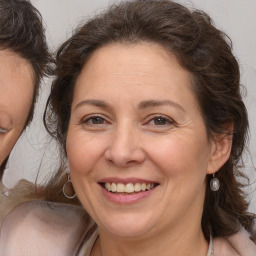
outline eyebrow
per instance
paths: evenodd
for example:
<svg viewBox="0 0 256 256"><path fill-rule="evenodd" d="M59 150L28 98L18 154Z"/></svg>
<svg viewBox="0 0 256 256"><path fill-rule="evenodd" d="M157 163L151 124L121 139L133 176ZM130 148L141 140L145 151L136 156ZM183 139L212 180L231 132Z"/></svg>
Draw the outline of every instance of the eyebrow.
<svg viewBox="0 0 256 256"><path fill-rule="evenodd" d="M149 108L167 105L174 107L178 109L183 112L185 112L184 108L180 105L177 103L170 100L145 100L147 101L143 101L139 104L138 109L141 110ZM87 99L89 100L84 100L80 102L76 105L74 109L76 109L82 106L86 105L90 105L106 109L111 109L111 106L107 103L105 101L93 99Z"/></svg>
<svg viewBox="0 0 256 256"><path fill-rule="evenodd" d="M185 112L184 108L180 105L177 103L170 100L146 100L148 101L143 101L140 103L138 108L141 109L145 109L155 107L161 106L168 105L172 107L176 108L182 111L183 112Z"/></svg>
<svg viewBox="0 0 256 256"><path fill-rule="evenodd" d="M90 105L102 108L109 109L111 108L110 105L105 102L105 101L93 99L88 99L90 100L84 100L80 102L76 105L74 109L76 109L84 105Z"/></svg>

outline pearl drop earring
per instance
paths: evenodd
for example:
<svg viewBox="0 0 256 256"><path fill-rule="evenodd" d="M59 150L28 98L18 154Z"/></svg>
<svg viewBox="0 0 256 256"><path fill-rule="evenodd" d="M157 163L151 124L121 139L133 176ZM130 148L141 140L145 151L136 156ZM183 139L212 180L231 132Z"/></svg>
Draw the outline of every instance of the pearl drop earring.
<svg viewBox="0 0 256 256"><path fill-rule="evenodd" d="M220 183L218 178L215 178L215 174L214 172L213 177L210 182L210 186L211 190L215 192L219 190L220 186Z"/></svg>

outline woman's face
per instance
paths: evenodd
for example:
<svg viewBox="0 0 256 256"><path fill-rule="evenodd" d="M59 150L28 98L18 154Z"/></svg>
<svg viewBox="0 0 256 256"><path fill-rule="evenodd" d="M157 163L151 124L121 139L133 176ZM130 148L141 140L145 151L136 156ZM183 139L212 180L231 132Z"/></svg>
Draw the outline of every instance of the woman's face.
<svg viewBox="0 0 256 256"><path fill-rule="evenodd" d="M77 81L75 87L66 147L71 173L71 178L77 194L82 204L99 226L100 231L123 237L130 237L155 234L160 230L169 230L179 226L185 229L190 225L200 225L205 192L205 174L212 172L212 147L207 137L204 122L197 104L196 98L191 90L191 75L179 65L175 57L156 44L143 43L135 45L117 45L111 44L96 51L83 69Z"/></svg>
<svg viewBox="0 0 256 256"><path fill-rule="evenodd" d="M8 50L0 50L0 166L11 151L23 130L28 116L32 101L33 95L33 72L29 63L18 55Z"/></svg>

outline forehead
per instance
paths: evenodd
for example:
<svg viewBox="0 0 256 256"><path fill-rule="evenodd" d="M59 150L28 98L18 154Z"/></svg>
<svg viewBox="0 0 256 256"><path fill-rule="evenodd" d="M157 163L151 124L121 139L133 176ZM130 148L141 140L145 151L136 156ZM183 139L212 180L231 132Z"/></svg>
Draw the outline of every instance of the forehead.
<svg viewBox="0 0 256 256"><path fill-rule="evenodd" d="M9 50L0 50L0 110L10 113L13 116L18 115L17 113L27 107L31 105L34 90L33 71L30 63L23 58Z"/></svg>
<svg viewBox="0 0 256 256"><path fill-rule="evenodd" d="M2 68L8 69L8 72L13 73L26 75L24 76L30 76L34 73L33 72L32 68L29 62L25 59L12 51L8 49L1 50L1 47L0 50L0 64Z"/></svg>
<svg viewBox="0 0 256 256"><path fill-rule="evenodd" d="M126 89L132 89L132 87L141 88L145 86L160 86L169 90L170 90L170 85L184 86L188 89L191 85L192 75L180 66L175 56L159 45L154 43L144 43L146 42L138 44L110 44L99 49L94 52L89 60L83 68L81 73L79 76L75 87L75 96L79 96L80 93L76 93L82 89L85 94L98 89L101 87L105 89L107 87L113 90L119 90L122 86L126 86Z"/></svg>
<svg viewBox="0 0 256 256"><path fill-rule="evenodd" d="M29 62L15 53L9 50L0 50L0 80L1 88L6 87L5 90L11 83L13 86L13 80L20 80L22 77L22 80L30 81L33 79L33 71L31 66ZM24 83L21 81L17 81L20 85ZM31 87L29 82L29 86Z"/></svg>

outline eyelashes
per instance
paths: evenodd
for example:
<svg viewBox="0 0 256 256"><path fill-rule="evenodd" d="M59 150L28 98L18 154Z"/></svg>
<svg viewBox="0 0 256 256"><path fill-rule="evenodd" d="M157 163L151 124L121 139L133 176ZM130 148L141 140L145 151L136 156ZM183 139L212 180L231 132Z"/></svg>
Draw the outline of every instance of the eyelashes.
<svg viewBox="0 0 256 256"><path fill-rule="evenodd" d="M81 123L85 125L92 125L90 126L97 125L95 126L99 125L102 125L108 123L105 118L101 116L95 115L96 116L91 116L83 119Z"/></svg>
<svg viewBox="0 0 256 256"><path fill-rule="evenodd" d="M142 126L145 127L149 127L150 129L169 128L177 125L175 121L171 118L166 116L157 114L158 115L151 115L146 118L146 121L142 122ZM106 127L111 126L112 122L106 117L101 115L94 114L96 115L85 116L80 123L85 127L98 129L96 128L102 128Z"/></svg>

